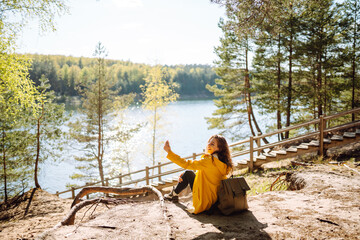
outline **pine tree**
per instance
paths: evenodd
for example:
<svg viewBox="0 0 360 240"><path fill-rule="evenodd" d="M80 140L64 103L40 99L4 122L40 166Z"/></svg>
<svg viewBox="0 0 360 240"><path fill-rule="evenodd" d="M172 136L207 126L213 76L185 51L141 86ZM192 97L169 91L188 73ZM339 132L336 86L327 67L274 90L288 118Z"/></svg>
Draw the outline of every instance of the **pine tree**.
<svg viewBox="0 0 360 240"><path fill-rule="evenodd" d="M234 140L245 136L239 136L239 129L246 120L244 118L244 113L247 113L247 120L252 136L262 132L257 122L253 111L252 102L252 96L253 88L251 85L249 66L249 52L251 49L250 44L252 39L256 33L251 31L257 28L245 21L251 17L250 5L252 5L252 1L244 1L239 3L226 4L227 10L227 21L221 20L218 26L223 29L224 35L220 41L220 46L215 50L220 59L217 63L216 73L222 79L216 81L216 85L206 87L217 96L222 97L218 100L214 100L215 104L219 109L213 113L214 117L208 119L211 128L225 129L223 133L227 132L232 136ZM269 143L264 137L263 142ZM258 16L254 16L256 19Z"/></svg>
<svg viewBox="0 0 360 240"><path fill-rule="evenodd" d="M73 178L81 178L90 181L100 179L104 187L105 183L105 178L107 166L104 156L106 149L111 138L105 135L106 131L111 127L109 123L114 116L114 111L122 106L128 106L134 98L134 95L122 96L118 96L119 89L113 90L115 82L108 79L105 69L105 58L107 54L106 50L103 45L99 42L96 47L94 54L96 61L93 69L90 68L83 72L83 82L77 86L82 97L82 107L80 110L82 117L75 122L70 124L71 130L71 135L80 143L82 152L85 152L85 155L74 158L81 164L77 167L81 172L81 174L74 174Z"/></svg>
<svg viewBox="0 0 360 240"><path fill-rule="evenodd" d="M340 36L339 26L340 14L332 0L315 1L309 1L304 5L305 9L301 21L302 27L301 31L302 39L302 43L299 48L300 62L302 68L308 70L305 76L307 79L303 89L302 94L308 98L301 98L304 106L309 106L309 112L313 112L314 119L315 118L328 113L332 106L334 95L336 88L336 82L334 73L341 63L338 62L338 48Z"/></svg>
<svg viewBox="0 0 360 240"><path fill-rule="evenodd" d="M216 128L222 130L221 134L227 134L233 138L231 139L238 139L242 137L239 133L241 126L246 120L245 114L247 110L245 106L245 98L244 94L245 90L245 72L244 67L245 57L244 44L240 42L235 32L226 30L226 24L222 19L218 25L223 29L224 35L220 40L220 45L215 50L220 59L220 60L216 62L216 67L215 69L216 73L220 78L215 80L216 84L211 86L209 84L207 87L209 91L213 92L216 97L221 97L218 99L214 100L215 105L218 109L213 113L213 117L206 119L210 125L209 128Z"/></svg>
<svg viewBox="0 0 360 240"><path fill-rule="evenodd" d="M360 80L359 71L360 49L360 45L358 41L360 37L360 0L345 0L341 5L343 13L342 27L343 31L343 40L346 46L343 51L345 56L345 77L350 80L349 83L351 84L346 84L348 90L350 88L351 108L355 108L360 106L360 98L358 97L360 94ZM355 114L352 114L352 121L355 121Z"/></svg>
<svg viewBox="0 0 360 240"><path fill-rule="evenodd" d="M296 87L298 82L293 82L299 78L296 65L297 61L296 52L299 42L299 18L303 10L301 0L291 0L287 1L275 1L272 6L270 15L264 19L259 28L262 32L257 35L256 43L256 54L254 60L256 87L257 104L265 111L271 113L276 111L277 129L282 128L282 125L289 126L295 102L298 96L296 94ZM279 134L279 139L285 138L289 138L289 132L285 132L285 136ZM286 117L284 125L282 122L282 114ZM275 97L276 101L272 101Z"/></svg>

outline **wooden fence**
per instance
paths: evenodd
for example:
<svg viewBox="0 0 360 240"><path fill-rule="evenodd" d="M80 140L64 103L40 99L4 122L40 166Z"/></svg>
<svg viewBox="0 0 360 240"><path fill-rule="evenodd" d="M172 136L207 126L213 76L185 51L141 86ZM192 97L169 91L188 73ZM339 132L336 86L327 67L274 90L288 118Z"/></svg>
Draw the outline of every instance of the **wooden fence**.
<svg viewBox="0 0 360 240"><path fill-rule="evenodd" d="M249 159L246 160L250 171L252 171L254 167L254 154L260 155L265 149L271 149L277 146L281 146L306 139L313 138L319 140L319 155L324 155L324 135L329 132L360 126L360 121L348 122L348 123L333 127L329 127L330 120L342 117L349 114L360 113L360 108L356 108L354 109L328 116L320 116L320 118L278 130L273 132L255 136L252 136L244 140L233 143L228 146L231 148L247 148L239 151L232 151L232 158L236 158L249 155ZM114 177L105 179L105 186L109 186L110 181L116 180L119 182L115 186L119 187L143 182L147 185L149 185L151 180L157 178L159 182L162 181L162 177L170 175L185 170L182 168L176 168L171 170L163 171L162 168L169 165L175 166L175 164L169 161L165 163L158 163L157 165L149 167L147 166L143 169ZM310 132L294 137L272 143L261 145L261 142L264 138L290 131L306 128L310 129L313 124L313 130L309 130ZM88 183L84 186L74 187L68 190L60 192L56 192L56 195L72 192L72 198L75 198L75 191L90 185L97 185L103 183L100 181L92 183ZM129 181L123 181L126 177L144 172L143 177ZM196 159L196 157L200 156L204 153L194 153L190 156L185 157L185 159ZM150 175L150 170L154 169L158 170L156 175ZM254 147L254 141L257 146L258 147Z"/></svg>

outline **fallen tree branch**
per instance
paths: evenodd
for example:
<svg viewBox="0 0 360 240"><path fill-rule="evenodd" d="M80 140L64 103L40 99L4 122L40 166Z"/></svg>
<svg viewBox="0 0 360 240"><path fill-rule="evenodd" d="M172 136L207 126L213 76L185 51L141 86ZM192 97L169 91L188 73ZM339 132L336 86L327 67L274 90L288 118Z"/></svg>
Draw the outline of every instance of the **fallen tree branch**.
<svg viewBox="0 0 360 240"><path fill-rule="evenodd" d="M318 221L323 222L331 224L338 226L340 225L336 223L328 220L317 218L317 220L320 220Z"/></svg>
<svg viewBox="0 0 360 240"><path fill-rule="evenodd" d="M77 194L72 203L71 208L78 203L79 203L81 198L89 194L99 192L105 193L109 194L109 193L118 195L123 196L127 196L138 195L143 194L149 192L153 192L152 186L147 186L140 188L126 188L106 187L101 187L94 186L90 187L85 187Z"/></svg>

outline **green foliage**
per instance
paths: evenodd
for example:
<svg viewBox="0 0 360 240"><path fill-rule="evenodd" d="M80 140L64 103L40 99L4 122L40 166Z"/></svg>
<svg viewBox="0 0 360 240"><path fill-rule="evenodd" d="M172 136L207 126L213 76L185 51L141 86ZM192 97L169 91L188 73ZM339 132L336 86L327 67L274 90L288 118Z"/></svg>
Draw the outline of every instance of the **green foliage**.
<svg viewBox="0 0 360 240"><path fill-rule="evenodd" d="M0 104L2 108L2 114L7 115L3 117L10 117L15 115L22 109L15 106L20 105L26 108L33 108L35 111L37 107L36 102L37 97L37 92L34 86L32 81L28 77L27 70L30 64L29 59L23 56L17 55L11 52L6 42L0 40L0 73L1 77L0 82Z"/></svg>
<svg viewBox="0 0 360 240"><path fill-rule="evenodd" d="M1 161L1 183L4 187L0 196L6 201L8 200L8 195L14 195L20 190L24 190L28 185L29 176L33 173L32 167L34 154L31 147L34 142L34 135L31 123L31 119L38 117L40 107L38 103L42 101L39 93L28 76L28 69L31 64L29 58L14 53L15 49L15 42L17 35L31 18L38 18L43 31L50 29L54 30L54 17L62 14L67 8L63 2L56 0L39 0L31 1L22 0L18 1L1 1L0 6L0 111L2 115L0 121L0 131L1 137L0 141Z"/></svg>
<svg viewBox="0 0 360 240"><path fill-rule="evenodd" d="M145 79L145 85L140 86L143 92L143 106L144 108L152 111L152 115L149 120L151 124L152 140L152 162L155 166L155 158L156 146L161 144L157 142L159 123L161 114L159 110L163 110L163 107L174 101L178 98L178 94L174 90L177 86L177 84L173 82L168 73L167 68L158 65L151 69L148 75Z"/></svg>
<svg viewBox="0 0 360 240"><path fill-rule="evenodd" d="M2 25L3 31L7 31L13 33L17 33L28 23L30 19L35 19L39 20L39 26L43 32L49 30L56 31L55 25L54 18L62 15L68 12L68 8L63 1L55 0L18 0L16 1L1 1L0 6L1 21Z"/></svg>
<svg viewBox="0 0 360 240"><path fill-rule="evenodd" d="M79 94L75 87L80 83L81 79L88 78L94 78L93 64L96 64L95 59L91 58L78 58L69 56L43 55L27 55L33 60L31 69L29 70L30 78L38 84L37 80L43 75L49 79L52 89L59 95L78 96ZM178 93L183 97L191 97L196 98L203 97L208 98L214 96L205 88L206 84L214 84L215 78L217 77L211 66L205 65L177 65L175 66L164 66L168 72L168 78L178 84ZM140 95L142 91L140 86L145 84L145 79L148 73L153 67L149 65L132 63L128 61L114 60L104 59L106 78L115 83L112 89L121 89L120 94L124 94L135 93Z"/></svg>
<svg viewBox="0 0 360 240"><path fill-rule="evenodd" d="M277 120L275 127L277 129L324 115L328 115L359 106L359 58L360 54L358 41L359 33L360 9L358 0L345 0L340 2L331 0L312 1L297 0L275 1L234 1L220 0L215 2L225 7L227 18L218 23L224 34L220 41L220 46L216 48L219 59L216 71L220 78L215 86L207 87L222 99L216 102L218 109L214 113L215 117L208 119L211 128L215 127L231 133L229 129L233 126L225 122L230 121L236 122L237 110L233 108L237 102L230 97L242 95L242 89L235 85L235 81L243 78L238 74L243 69L241 56L244 56L243 52L239 52L240 46L246 47L246 41L250 42L254 48L246 48L254 51L253 69L250 74L252 83L250 90L256 100L255 104L269 117ZM236 126L240 126L241 121L237 121ZM289 133L285 133L285 138L289 137ZM237 130L232 133L235 138Z"/></svg>
<svg viewBox="0 0 360 240"><path fill-rule="evenodd" d="M18 190L27 188L27 181L31 171L31 155L29 148L32 142L31 134L29 128L28 119L31 114L35 114L38 107L36 100L39 99L37 91L32 82L28 77L27 70L29 63L28 59L22 56L17 55L13 53L10 46L11 42L8 42L0 35L0 110L1 114L0 123L0 132L1 136L0 140L1 162L1 176L0 184L5 187L2 189L1 198L7 201L9 195L15 195Z"/></svg>
<svg viewBox="0 0 360 240"><path fill-rule="evenodd" d="M169 103L174 101L178 98L178 94L173 90L176 88L176 84L172 82L166 69L160 66L157 66L150 70L148 75L145 79L145 84L140 86L142 90L143 94L143 104L145 108L153 111L161 107L165 106Z"/></svg>
<svg viewBox="0 0 360 240"><path fill-rule="evenodd" d="M222 130L221 134L226 134L234 140L244 137L239 135L239 131L246 119L247 115L246 116L247 109L245 105L245 95L249 89L245 83L246 72L245 67L246 61L245 54L249 46L246 38L242 38L232 29L228 29L229 25L236 24L237 19L231 18L227 22L221 21L219 25L225 33L224 35L220 40L220 45L215 50L220 59L216 63L216 73L220 78L215 80L215 85L207 85L207 89L220 99L213 100L217 108L213 114L213 117L207 118L207 122L210 124L209 128L216 128Z"/></svg>
<svg viewBox="0 0 360 240"><path fill-rule="evenodd" d="M20 191L25 189L29 186L28 182L32 173L33 161L33 154L30 147L33 142L33 136L30 131L26 119L20 115L12 115L13 118L1 118L0 123L1 139L0 137L1 160L1 166L0 181L3 187L0 196L1 199L7 200L9 195L10 196L14 195ZM16 117L16 122L14 121Z"/></svg>

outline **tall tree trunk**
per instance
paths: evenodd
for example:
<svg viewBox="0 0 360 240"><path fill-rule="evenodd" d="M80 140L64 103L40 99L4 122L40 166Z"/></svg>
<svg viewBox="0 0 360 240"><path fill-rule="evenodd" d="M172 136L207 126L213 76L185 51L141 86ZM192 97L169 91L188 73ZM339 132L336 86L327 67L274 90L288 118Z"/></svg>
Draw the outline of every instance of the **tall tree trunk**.
<svg viewBox="0 0 360 240"><path fill-rule="evenodd" d="M317 86L319 90L318 97L318 117L320 117L323 113L323 108L322 93L323 95L322 86L322 62L321 53L319 53L317 67Z"/></svg>
<svg viewBox="0 0 360 240"><path fill-rule="evenodd" d="M102 108L101 89L101 82L102 78L101 65L101 58L99 61L99 70L98 89L98 157L97 155L100 178L102 183L102 186L105 186L103 169L102 160L102 151L101 153L102 146L102 137L103 139L102 132Z"/></svg>
<svg viewBox="0 0 360 240"><path fill-rule="evenodd" d="M351 106L353 110L355 107L355 89L356 83L355 85L356 79L356 65L355 56L353 56L352 63L352 101ZM355 121L355 113L352 113L352 121Z"/></svg>
<svg viewBox="0 0 360 240"><path fill-rule="evenodd" d="M245 86L244 95L247 108L248 117L248 121L251 132L254 137L256 134L254 131L252 124L251 118L251 114L252 110L250 103L251 103L250 96L250 86L248 72L248 50L246 46L245 51L245 55L246 59L245 64L246 64L245 69L245 74L244 78L245 80L244 82Z"/></svg>
<svg viewBox="0 0 360 240"><path fill-rule="evenodd" d="M281 40L281 36L279 33L278 44L278 54L277 73L277 129L281 129L282 128L281 117L281 63L280 54ZM283 133L279 134L278 135L278 139L279 141L283 139L284 139Z"/></svg>
<svg viewBox="0 0 360 240"><path fill-rule="evenodd" d="M37 176L38 168L39 157L40 147L40 117L37 121L37 150L36 154L34 175L35 187L37 188L41 188L39 183L38 180L38 174Z"/></svg>
<svg viewBox="0 0 360 240"><path fill-rule="evenodd" d="M245 74L245 86L248 104L247 105L249 123L250 125L251 131L254 137L256 135L252 126L251 122L253 122L256 128L257 132L258 133L262 134L262 132L256 120L255 116L253 112L251 100L250 85L249 75L248 66L248 50L246 47L245 52L246 61ZM268 142L266 138L262 138L266 145Z"/></svg>
<svg viewBox="0 0 360 240"><path fill-rule="evenodd" d="M317 104L317 100L316 96L319 94L316 80L316 77L315 68L314 71L312 78L312 83L314 91L313 102L313 110L312 108L313 114L313 118L316 119L317 117L317 113L316 108ZM315 127L316 129L316 124Z"/></svg>
<svg viewBox="0 0 360 240"><path fill-rule="evenodd" d="M37 138L36 136L37 142L37 149L36 154L34 175L35 187L41 189L41 187L38 181L38 167L40 151L40 144L41 126L41 119L43 118L44 114L44 105L42 102L42 112L41 116L37 119Z"/></svg>
<svg viewBox="0 0 360 240"><path fill-rule="evenodd" d="M323 85L324 90L322 94L324 95L323 108L323 114L326 115L328 113L327 108L327 100L328 102L327 93L327 87L328 89L327 82L327 70L325 66L324 69L324 87ZM328 62L327 61L327 55L325 51L324 58L324 63Z"/></svg>
<svg viewBox="0 0 360 240"><path fill-rule="evenodd" d="M247 103L249 103L247 94L245 91L244 95L247 108L248 121L250 129L252 135L254 136L257 134L254 131L252 124L251 118L251 114L249 104Z"/></svg>
<svg viewBox="0 0 360 240"><path fill-rule="evenodd" d="M289 52L289 78L287 94L287 98L286 117L286 127L288 127L290 126L291 116L291 112L292 92L292 67L293 47L293 33L292 16L291 14L290 21L290 33ZM285 138L289 138L289 131L288 131L286 132L285 133Z"/></svg>
<svg viewBox="0 0 360 240"><path fill-rule="evenodd" d="M3 168L4 184L4 198L6 204L8 200L7 189L7 179L6 162L6 154L5 143L6 133L4 128L2 131L2 146L3 144L2 151Z"/></svg>
<svg viewBox="0 0 360 240"><path fill-rule="evenodd" d="M357 40L356 36L357 34L357 16L356 12L355 12L354 17L354 27L353 36L353 40L352 63L352 104L351 102L352 109L355 108L355 100L356 74L356 54ZM352 121L355 121L355 113L352 113ZM355 11L357 10L357 1L355 1L355 8L354 6Z"/></svg>

